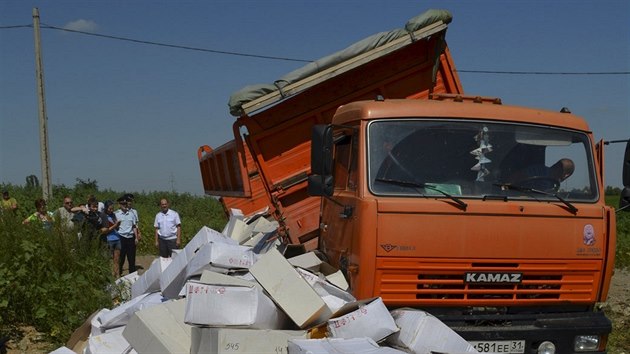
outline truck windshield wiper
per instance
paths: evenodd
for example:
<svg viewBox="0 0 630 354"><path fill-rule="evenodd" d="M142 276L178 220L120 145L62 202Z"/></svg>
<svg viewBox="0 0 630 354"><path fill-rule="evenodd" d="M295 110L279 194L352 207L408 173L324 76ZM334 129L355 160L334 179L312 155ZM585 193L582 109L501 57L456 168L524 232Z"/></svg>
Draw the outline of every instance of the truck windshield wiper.
<svg viewBox="0 0 630 354"><path fill-rule="evenodd" d="M430 184L411 181L397 180L391 179L377 178L374 180L381 182L408 187L421 188L432 190L440 193L453 201L458 205L465 211L467 207L467 203L456 197ZM428 197L424 194L421 194L425 197Z"/></svg>
<svg viewBox="0 0 630 354"><path fill-rule="evenodd" d="M513 190L522 192L530 194L532 193L544 195L551 196L555 198L561 202L574 214L576 214L578 210L575 206L560 196L556 193L552 193L532 188L520 186L508 183L502 184L493 184L499 187L503 190L507 189L508 190ZM537 200L539 199L534 198Z"/></svg>

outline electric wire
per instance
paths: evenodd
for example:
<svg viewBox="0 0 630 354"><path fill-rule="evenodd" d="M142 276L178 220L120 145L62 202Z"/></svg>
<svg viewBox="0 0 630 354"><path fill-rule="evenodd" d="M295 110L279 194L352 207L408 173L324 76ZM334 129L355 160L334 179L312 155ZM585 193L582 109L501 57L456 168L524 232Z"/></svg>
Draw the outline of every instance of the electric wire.
<svg viewBox="0 0 630 354"><path fill-rule="evenodd" d="M149 45L179 49L196 51L227 55L247 57L263 59L289 61L310 63L314 60L274 56L270 56L247 53L228 51L188 46L150 41L135 39L126 37L116 36L63 28L46 24L42 24L41 28L63 31L98 37ZM630 75L630 71L574 72L535 71L507 71L485 70L473 70L455 69L457 73L479 74L516 75L564 75L577 76L600 75ZM32 27L32 24L23 25L0 26L0 29L27 28Z"/></svg>

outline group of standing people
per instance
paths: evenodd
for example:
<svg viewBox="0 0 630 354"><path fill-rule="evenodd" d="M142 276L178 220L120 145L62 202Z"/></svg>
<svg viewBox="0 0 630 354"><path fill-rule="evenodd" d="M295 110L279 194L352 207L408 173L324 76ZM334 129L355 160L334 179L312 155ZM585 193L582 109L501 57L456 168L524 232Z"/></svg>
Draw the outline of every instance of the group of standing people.
<svg viewBox="0 0 630 354"><path fill-rule="evenodd" d="M34 222L40 222L44 229L50 229L57 219L65 232L77 232L78 237L98 238L106 244L113 261L112 273L116 279L123 274L123 266L126 260L129 267L129 273L136 272L136 248L142 236L139 226L139 219L137 210L133 208L134 195L129 193L117 199L118 207L115 211L115 204L111 199L101 203L91 194L86 203L75 207L71 196L67 195L63 199L63 205L53 212L47 211L47 203L43 198L35 201L36 211L24 220L22 224L28 224ZM158 250L160 257L170 258L173 250L181 246L181 220L177 211L170 209L170 202L164 197L160 202L160 211L155 215L154 226L155 246ZM17 203L14 198L9 198L8 192L3 192L2 210L17 209Z"/></svg>

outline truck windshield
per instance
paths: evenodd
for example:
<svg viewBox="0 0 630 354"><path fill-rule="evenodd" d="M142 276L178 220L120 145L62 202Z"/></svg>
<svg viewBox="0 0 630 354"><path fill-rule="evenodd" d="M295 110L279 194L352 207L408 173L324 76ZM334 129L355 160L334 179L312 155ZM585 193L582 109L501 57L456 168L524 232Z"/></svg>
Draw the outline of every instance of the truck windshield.
<svg viewBox="0 0 630 354"><path fill-rule="evenodd" d="M595 201L598 194L589 140L587 135L582 132L539 126L482 121L401 119L397 120L379 120L371 122L368 127L369 181L370 190L377 195L401 196L409 197L418 196L418 185L427 185L421 193L426 196L445 197L443 192L456 197L556 200L558 196L568 201ZM542 191L547 193L531 193L531 190ZM404 183L387 183L393 180Z"/></svg>

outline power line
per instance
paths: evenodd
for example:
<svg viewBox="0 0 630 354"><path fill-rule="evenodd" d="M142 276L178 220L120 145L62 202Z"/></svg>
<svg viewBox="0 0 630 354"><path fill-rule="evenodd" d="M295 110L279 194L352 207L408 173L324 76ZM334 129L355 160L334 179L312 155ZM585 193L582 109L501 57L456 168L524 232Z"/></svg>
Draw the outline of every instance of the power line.
<svg viewBox="0 0 630 354"><path fill-rule="evenodd" d="M57 30L76 33L93 36L112 39L137 43L165 47L197 51L237 56L250 57L265 59L279 60L310 63L312 60L299 59L283 57L269 56L252 54L237 52L225 51L187 46L155 42L109 35L100 34L89 32L68 29L47 25L43 25L42 28L52 29Z"/></svg>
<svg viewBox="0 0 630 354"><path fill-rule="evenodd" d="M518 75L626 75L630 74L630 72L619 71L617 72L551 72L529 71L501 71L479 70L454 70L460 73L468 73L491 74L495 74Z"/></svg>
<svg viewBox="0 0 630 354"><path fill-rule="evenodd" d="M309 63L314 61L312 60L261 55L238 52L226 51L188 46L163 43L151 41L141 40L125 37L101 34L90 32L68 29L45 24L42 24L42 28L82 34L98 37L149 45L204 52L219 54L247 57L275 60L291 61L296 62L304 62ZM486 74L511 75L569 75L576 76L599 75L630 75L629 71L593 72L574 72L532 71L504 71L482 70L456 70L459 73ZM0 26L0 29L7 29L33 27L29 24L27 25Z"/></svg>

